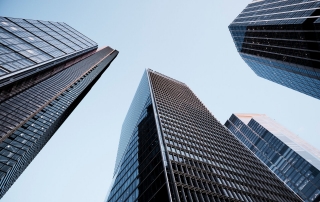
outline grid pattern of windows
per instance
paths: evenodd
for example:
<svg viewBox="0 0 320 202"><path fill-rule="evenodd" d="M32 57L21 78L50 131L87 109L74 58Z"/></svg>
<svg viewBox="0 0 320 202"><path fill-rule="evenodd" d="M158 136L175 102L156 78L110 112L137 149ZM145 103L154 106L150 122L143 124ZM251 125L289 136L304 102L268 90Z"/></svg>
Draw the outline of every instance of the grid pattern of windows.
<svg viewBox="0 0 320 202"><path fill-rule="evenodd" d="M0 17L0 76L13 72L38 64L53 60L66 55L93 48L97 46L97 44L64 23L30 20Z"/></svg>
<svg viewBox="0 0 320 202"><path fill-rule="evenodd" d="M276 61L266 60L263 58L245 54L243 54L242 57L244 60L258 76L269 80L297 91L313 97L319 99L320 99L320 80L316 78L312 77L305 76L303 73L305 69L299 69L294 67L287 64L282 64ZM297 73L296 69L298 69L300 73ZM320 72L316 74L320 76ZM279 68L273 68L277 66ZM279 64L282 65L275 66Z"/></svg>
<svg viewBox="0 0 320 202"><path fill-rule="evenodd" d="M312 14L317 10L319 6L319 1L315 0L303 1L305 0L293 0L289 1L283 0L262 0L260 1L254 1L247 6L237 17L232 23L242 25L252 24L263 25L298 24L302 24L307 19L311 16L317 20L319 16Z"/></svg>
<svg viewBox="0 0 320 202"><path fill-rule="evenodd" d="M166 183L163 166L161 159L160 149L154 115L150 95L141 113L138 124L131 138L118 173L107 201L113 202L122 201L168 201L168 193L166 187Z"/></svg>
<svg viewBox="0 0 320 202"><path fill-rule="evenodd" d="M87 52L83 54L81 54L77 57L70 59L65 62L62 62L58 64L60 65L56 65L51 68L47 69L46 70L34 73L31 77L25 77L17 81L5 86L4 88L0 88L0 102L2 102L22 91L46 79L63 70L91 55L95 53L96 52L94 49L93 51Z"/></svg>
<svg viewBox="0 0 320 202"><path fill-rule="evenodd" d="M166 149L166 154L168 159L175 190L178 196L176 201L253 201L300 201L300 199L290 190L238 140L221 124L212 115L201 102L186 85L182 83L150 70L148 71L157 109Z"/></svg>
<svg viewBox="0 0 320 202"><path fill-rule="evenodd" d="M27 166L51 137L67 117L82 99L117 55L117 51L110 48L105 48L64 70L57 73L22 92L1 103L0 104L0 128L1 132L0 149L0 198L2 197Z"/></svg>
<svg viewBox="0 0 320 202"><path fill-rule="evenodd" d="M72 66L52 76L47 79L8 99L0 104L0 140L2 140L12 133L13 131L36 113L53 98L59 94L67 87L71 85L76 85L79 78L85 73L93 66L97 63L112 51L109 47L104 49Z"/></svg>
<svg viewBox="0 0 320 202"><path fill-rule="evenodd" d="M152 104L147 75L145 73L141 81L138 89L131 105L123 126L121 136L119 144L119 148L125 146L125 150L120 149L118 153L120 160L116 165L114 179L111 189L106 201L110 202L127 201L144 201L142 202L155 201L163 202L169 200L164 169L161 154L155 118ZM129 137L129 141L128 139L123 137Z"/></svg>
<svg viewBox="0 0 320 202"><path fill-rule="evenodd" d="M282 0L278 1L272 0L265 0L261 1L255 1L249 4L235 20L229 25L229 29L237 49L241 56L247 63L258 75L262 77L276 82L304 93L319 99L319 85L315 86L307 82L302 88L294 77L290 80L283 78L276 78L270 79L268 75L257 73L257 69L262 70L259 72L268 72L271 68L283 70L284 71L274 70L281 72L287 71L298 74L304 78L310 78L320 80L320 26L319 22L320 10L320 1L316 0L307 1L301 0L294 0L288 1ZM256 58L254 63L248 61L248 57ZM307 92L310 91L307 87L311 88L311 93ZM301 90L306 87L307 90Z"/></svg>
<svg viewBox="0 0 320 202"><path fill-rule="evenodd" d="M307 151L289 139L282 137L285 141L282 141L259 123L268 117L259 117L260 119L251 118L249 122L246 124L239 118L234 113L224 125L249 149L264 163L289 187L301 197L304 201L313 202L318 202L320 199L320 171L311 163L318 163L320 160L307 153ZM307 158L304 158L298 154L300 153Z"/></svg>

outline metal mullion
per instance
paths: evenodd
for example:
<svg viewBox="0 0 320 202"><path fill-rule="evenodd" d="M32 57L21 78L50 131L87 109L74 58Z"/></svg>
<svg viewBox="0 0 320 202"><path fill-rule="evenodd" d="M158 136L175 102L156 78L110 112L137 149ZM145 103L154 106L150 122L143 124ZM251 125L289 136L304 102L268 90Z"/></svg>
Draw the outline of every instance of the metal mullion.
<svg viewBox="0 0 320 202"><path fill-rule="evenodd" d="M319 7L314 7L312 8L308 8L300 10L291 10L283 11L275 13L265 13L256 15L256 14L249 16L245 16L242 17L240 16L236 18L239 19L254 17L269 16L281 14L293 13L296 14L298 12L300 12L312 10L317 10L318 8ZM258 10L254 11L255 13L260 11ZM285 7L287 7L292 5L288 5Z"/></svg>
<svg viewBox="0 0 320 202"><path fill-rule="evenodd" d="M65 26L61 23L57 22L58 24L66 29L79 37L88 43L92 46L92 45L96 45L91 43L90 42L75 32L67 27L68 26Z"/></svg>
<svg viewBox="0 0 320 202"><path fill-rule="evenodd" d="M278 48L283 50L284 49L296 50L309 52L313 52L320 53L320 51L319 50L307 49L302 49L290 47L284 46L269 45L267 44L257 44L253 43L243 42L243 44L251 44L256 46L269 47L273 47ZM247 49L249 48L245 48L243 49ZM259 39L264 39L262 38L261 38ZM258 50L256 49L255 49L253 50ZM275 53L277 53L276 51ZM296 57L295 55L294 57Z"/></svg>
<svg viewBox="0 0 320 202"><path fill-rule="evenodd" d="M75 53L76 51L76 50L66 44L55 37L49 34L45 31L40 28L36 27L48 35L52 37L56 40L63 44L74 51ZM45 27L46 27L51 30L55 33L58 33L56 34L62 37L65 38L65 37L59 34L59 33L52 29L48 26L40 21L36 21L41 24ZM69 53L64 52L67 54Z"/></svg>
<svg viewBox="0 0 320 202"><path fill-rule="evenodd" d="M71 85L69 85L66 87L57 94L57 95L52 98L36 111L35 112L31 112L31 115L28 114L28 118L26 119L21 123L17 126L16 127L16 128L12 130L4 136L2 138L1 136L0 142L4 141L6 138L10 136L13 132L24 124L32 118L39 112L46 107L49 103L55 99L60 96L60 94L64 93ZM112 51L103 57L86 71L81 75L80 74L80 78L87 73L92 69L94 68L101 62L113 53L116 50L114 50Z"/></svg>
<svg viewBox="0 0 320 202"><path fill-rule="evenodd" d="M8 121L10 119L11 121L11 119L7 117L3 117L0 121L2 122L0 122L2 127L8 128L7 131L12 129L13 126L14 128L14 124Z"/></svg>
<svg viewBox="0 0 320 202"><path fill-rule="evenodd" d="M6 120L13 120L10 122L9 123L19 122L15 120L23 119L22 118L18 117L16 113L12 112L11 112L9 113L5 116L1 116L0 119L0 121L4 121L9 122Z"/></svg>
<svg viewBox="0 0 320 202"><path fill-rule="evenodd" d="M67 29L63 26L60 25L60 23L58 27L55 23L54 25L63 31L74 39L75 39L81 43L81 45L84 45L86 47L90 47L91 45L90 43L88 44L89 43L77 35L73 32Z"/></svg>
<svg viewBox="0 0 320 202"><path fill-rule="evenodd" d="M203 198L201 190L204 190L201 188L202 189L196 192L199 194L197 194L198 198L199 201L204 202L206 201L203 199Z"/></svg>
<svg viewBox="0 0 320 202"><path fill-rule="evenodd" d="M178 192L179 190L180 189L182 197L182 201L180 198L181 202L187 202L184 192L184 187L182 186L178 186Z"/></svg>
<svg viewBox="0 0 320 202"><path fill-rule="evenodd" d="M267 53L277 55L289 57L293 57L305 60L311 60L309 61L319 62L320 60L317 60L309 58L305 58L298 56L291 55L287 55L282 53L278 53L267 51L260 50L249 48L242 48L244 49L253 51ZM262 56L266 58L268 57ZM287 61L283 61L281 62L285 62ZM250 53L249 55L251 55ZM271 59L273 59L272 57ZM275 58L274 60L276 60Z"/></svg>
<svg viewBox="0 0 320 202"><path fill-rule="evenodd" d="M199 201L197 197L196 192L197 191L193 190L189 192L192 192L190 193L192 196L192 198L193 202L202 202L200 201Z"/></svg>
<svg viewBox="0 0 320 202"><path fill-rule="evenodd" d="M242 13L248 13L260 11L264 10L268 10L277 8L282 7L287 8L289 6L294 6L302 4L303 5L310 3L314 3L319 1L316 0L315 1L303 2L293 4L285 5L274 7L269 7L262 9L258 10L254 10L245 12ZM248 6L247 8L244 9L250 8L251 9L255 7L261 7L262 5L257 5L255 6L250 6L252 7ZM278 2L280 1L276 1L274 2L263 4L264 5L263 6L276 3L280 3ZM288 0L281 0L280 2L285 2Z"/></svg>
<svg viewBox="0 0 320 202"><path fill-rule="evenodd" d="M184 194L188 196L188 198L187 202L193 202L193 199L192 199L189 187L189 184L187 188L185 188L184 193Z"/></svg>
<svg viewBox="0 0 320 202"><path fill-rule="evenodd" d="M60 23L58 22L59 25L64 24L63 27L64 27L71 31L80 37L84 39L90 43L90 44L95 46L96 44L96 42L95 42L86 36L82 34L67 24L65 23Z"/></svg>
<svg viewBox="0 0 320 202"><path fill-rule="evenodd" d="M6 30L7 31L14 35L18 38L23 41L27 44L32 46L33 47L37 50L44 53L45 54L49 55L50 56L49 54L43 51L35 46L31 43L27 42L29 41L24 40L24 38L20 37L15 34L15 32L13 32ZM20 24L17 24L13 21L10 20L10 18L5 18L7 19L11 22L16 25L23 30L31 34L31 35L36 37L35 35L19 25ZM27 58L30 60L33 60L29 58ZM37 61L36 63L38 63Z"/></svg>
<svg viewBox="0 0 320 202"><path fill-rule="evenodd" d="M68 34L68 33L61 29L53 23L49 21L47 23L51 24L53 26L57 29L66 34L69 36L82 44L84 44L82 42L78 40L74 37ZM67 39L73 43L77 46L78 46L82 49L86 49L84 48L72 41L68 38ZM65 36L64 38L66 38Z"/></svg>
<svg viewBox="0 0 320 202"><path fill-rule="evenodd" d="M15 53L21 56L23 60L24 59L30 61L33 63L34 63L34 64L27 66L26 66L23 68L29 67L38 63L34 61L20 53L16 51L8 46L1 43L0 44L1 45L10 50L14 53ZM5 71L9 71L8 73L14 72L10 70L8 70L4 67L2 65L1 68L7 70ZM21 69L18 69L15 71L19 70ZM8 54L10 54L9 52Z"/></svg>
<svg viewBox="0 0 320 202"><path fill-rule="evenodd" d="M152 103L154 114L154 118L155 118L158 136L160 149L163 163L164 172L167 184L167 188L169 195L169 200L172 202L172 196L170 195L174 194L176 199L177 199L177 202L180 202L179 196L177 188L175 184L175 180L171 163L169 159L168 152L166 149L166 144L163 137L163 133L161 125L161 120L159 116L159 110L157 107L157 103L155 99L155 94L153 84L153 80L151 77L150 73L151 73L149 69L147 69L147 75L149 87ZM170 185L168 174L166 173L171 173L171 178L173 185L174 189L174 193L171 193L169 183ZM168 166L169 170L167 172L166 166Z"/></svg>
<svg viewBox="0 0 320 202"><path fill-rule="evenodd" d="M18 63L22 66L23 66L22 68L18 68L18 69L16 67L15 71L19 70L20 69L26 68L27 67L33 64L32 63L32 62L27 61L31 64L25 64L25 60L22 58L14 60L13 60L7 63L2 63L7 65L9 64L13 66L12 63ZM7 69L7 68L0 66L7 71L10 71L8 72L6 73L14 72L10 70ZM28 60L30 60L29 57Z"/></svg>

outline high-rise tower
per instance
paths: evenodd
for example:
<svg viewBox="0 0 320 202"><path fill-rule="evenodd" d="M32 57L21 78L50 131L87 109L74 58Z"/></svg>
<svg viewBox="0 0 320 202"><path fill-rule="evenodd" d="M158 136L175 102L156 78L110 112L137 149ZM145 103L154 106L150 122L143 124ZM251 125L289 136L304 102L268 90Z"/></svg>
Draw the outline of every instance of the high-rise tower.
<svg viewBox="0 0 320 202"><path fill-rule="evenodd" d="M269 80L290 88L318 99L320 99L320 1L315 1L293 0L288 1L280 0L255 0L247 6L229 26L229 29L237 49L242 58L258 76Z"/></svg>
<svg viewBox="0 0 320 202"><path fill-rule="evenodd" d="M264 163L288 186L301 197L304 201L313 202L320 202L320 151L316 149L294 134L270 118L265 115L257 114L233 114L225 124L228 129L245 145Z"/></svg>
<svg viewBox="0 0 320 202"><path fill-rule="evenodd" d="M108 47L97 50L97 44L85 36L64 23L42 21L0 17L0 198L2 197L27 166L38 153L73 110L79 103L117 55L118 51Z"/></svg>
<svg viewBox="0 0 320 202"><path fill-rule="evenodd" d="M302 201L261 162L219 122L213 116L189 88L183 83L151 70L146 70L140 83L122 127L113 180L106 202L129 201L159 201L163 202L170 201L180 202L187 201L195 202L224 201Z"/></svg>

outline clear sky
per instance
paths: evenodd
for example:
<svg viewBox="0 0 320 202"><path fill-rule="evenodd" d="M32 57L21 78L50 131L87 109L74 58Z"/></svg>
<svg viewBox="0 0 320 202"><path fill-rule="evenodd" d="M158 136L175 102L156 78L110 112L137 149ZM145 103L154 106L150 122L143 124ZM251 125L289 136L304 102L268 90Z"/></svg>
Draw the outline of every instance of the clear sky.
<svg viewBox="0 0 320 202"><path fill-rule="evenodd" d="M231 22L251 0L209 0L205 1L177 0L173 1L165 0L142 1L122 0L117 1L101 0L74 1L60 0L0 0L0 16L65 22L95 41L101 46L110 46L120 51L119 55L97 83L19 178L3 198L2 202L22 201L33 202L68 202L73 201L82 202L95 201L102 202L110 186L122 123L124 119L144 70L149 68L186 83L221 123L225 123L232 113L261 113L266 114L320 150L320 101L308 96L258 77L254 73L242 60L238 54L227 27Z"/></svg>

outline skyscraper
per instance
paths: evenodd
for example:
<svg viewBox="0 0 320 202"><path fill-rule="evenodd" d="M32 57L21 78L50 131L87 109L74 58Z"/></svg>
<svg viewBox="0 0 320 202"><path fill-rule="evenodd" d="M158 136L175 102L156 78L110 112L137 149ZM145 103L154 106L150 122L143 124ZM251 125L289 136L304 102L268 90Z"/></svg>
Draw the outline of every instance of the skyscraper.
<svg viewBox="0 0 320 202"><path fill-rule="evenodd" d="M117 55L118 51L108 47L97 50L97 44L85 36L64 23L31 20L0 17L0 197L2 197L27 166L38 153L73 110L79 103Z"/></svg>
<svg viewBox="0 0 320 202"><path fill-rule="evenodd" d="M265 164L285 183L305 201L312 202L320 202L320 151L316 149L294 134L270 118L265 115L257 114L233 114L225 124L225 126Z"/></svg>
<svg viewBox="0 0 320 202"><path fill-rule="evenodd" d="M220 123L213 116L190 89L183 83L151 70L146 70L140 83L122 127L113 180L106 202L127 201L173 201L177 202L190 201L219 201L302 201L289 189L239 141Z"/></svg>
<svg viewBox="0 0 320 202"><path fill-rule="evenodd" d="M320 1L313 1L293 0L289 1L261 0L255 0L245 8L229 26L229 29L237 49L242 58L258 76L316 98L320 100L320 14Z"/></svg>

